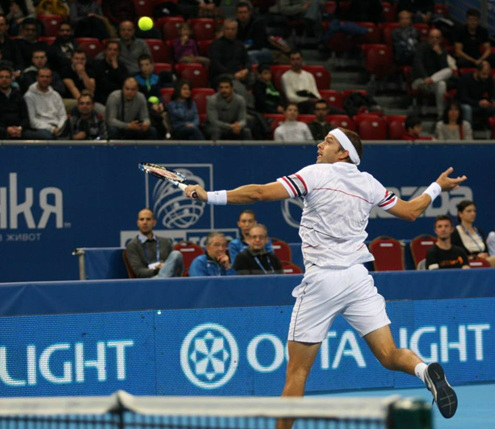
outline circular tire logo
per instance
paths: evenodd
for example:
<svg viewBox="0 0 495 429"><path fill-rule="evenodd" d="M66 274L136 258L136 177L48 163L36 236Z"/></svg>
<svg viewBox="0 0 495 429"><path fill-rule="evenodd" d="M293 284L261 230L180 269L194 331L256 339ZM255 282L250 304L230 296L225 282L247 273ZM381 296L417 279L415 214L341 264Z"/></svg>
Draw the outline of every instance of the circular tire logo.
<svg viewBox="0 0 495 429"><path fill-rule="evenodd" d="M180 357L182 369L187 378L195 385L204 389L214 389L222 386L228 382L234 374L237 368L239 354L237 344L232 334L225 328L219 324L211 323L206 323L196 327L188 333L181 346Z"/></svg>

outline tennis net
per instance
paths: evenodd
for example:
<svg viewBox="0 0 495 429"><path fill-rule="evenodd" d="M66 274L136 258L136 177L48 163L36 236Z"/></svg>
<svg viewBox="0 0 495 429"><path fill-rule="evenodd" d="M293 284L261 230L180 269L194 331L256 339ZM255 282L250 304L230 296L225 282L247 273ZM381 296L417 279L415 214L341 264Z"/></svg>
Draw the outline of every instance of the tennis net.
<svg viewBox="0 0 495 429"><path fill-rule="evenodd" d="M134 396L122 391L107 397L72 397L10 398L0 399L0 429L208 429L274 429L278 420L294 421L294 429L432 429L431 407L423 401L395 396L381 398L371 397L354 397L332 398L327 397L287 398L261 397L172 397Z"/></svg>

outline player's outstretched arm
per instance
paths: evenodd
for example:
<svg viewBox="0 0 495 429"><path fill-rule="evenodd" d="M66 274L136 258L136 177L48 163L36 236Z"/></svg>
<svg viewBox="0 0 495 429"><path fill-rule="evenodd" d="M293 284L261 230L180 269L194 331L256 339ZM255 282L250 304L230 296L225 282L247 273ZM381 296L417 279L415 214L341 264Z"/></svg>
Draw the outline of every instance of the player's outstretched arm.
<svg viewBox="0 0 495 429"><path fill-rule="evenodd" d="M227 204L248 204L263 201L276 201L289 198L290 197L283 185L278 182L274 182L262 185L252 184L239 187L233 190L226 191L206 192L200 185L191 185L186 188L185 192L189 198L193 198L193 193L196 193L197 197L200 201L218 205Z"/></svg>
<svg viewBox="0 0 495 429"><path fill-rule="evenodd" d="M440 175L436 181L432 183L422 195L409 201L400 200L399 198L395 206L388 210L388 212L399 218L407 220L413 221L423 213L435 197L439 195L441 191L450 191L455 189L468 178L465 176L450 177L450 175L453 171L453 167L450 167L442 173Z"/></svg>

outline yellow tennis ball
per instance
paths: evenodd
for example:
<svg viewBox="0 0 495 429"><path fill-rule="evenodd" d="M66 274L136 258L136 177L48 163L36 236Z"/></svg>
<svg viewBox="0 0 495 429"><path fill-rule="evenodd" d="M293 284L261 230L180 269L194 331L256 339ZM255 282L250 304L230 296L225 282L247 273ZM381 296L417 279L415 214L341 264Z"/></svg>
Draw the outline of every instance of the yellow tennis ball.
<svg viewBox="0 0 495 429"><path fill-rule="evenodd" d="M160 101L158 97L154 96L150 96L148 99L149 103L154 104L154 105L159 104Z"/></svg>
<svg viewBox="0 0 495 429"><path fill-rule="evenodd" d="M143 31L147 31L153 28L153 20L149 17L144 16L139 19L138 24L139 28Z"/></svg>

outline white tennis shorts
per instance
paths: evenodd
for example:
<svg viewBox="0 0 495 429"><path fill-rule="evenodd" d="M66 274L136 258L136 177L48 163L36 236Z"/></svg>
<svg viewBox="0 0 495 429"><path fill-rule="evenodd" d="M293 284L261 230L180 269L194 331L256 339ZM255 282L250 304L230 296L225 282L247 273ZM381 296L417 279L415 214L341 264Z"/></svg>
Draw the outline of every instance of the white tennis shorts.
<svg viewBox="0 0 495 429"><path fill-rule="evenodd" d="M385 300L377 291L372 277L363 265L355 265L345 269L338 269L322 268L312 264L307 270L301 284L294 289L293 296L297 298L292 314L288 339L292 341L314 343L321 342L326 339L331 325L337 315L341 314L352 327L356 329L361 337L375 330L391 323L386 313Z"/></svg>

